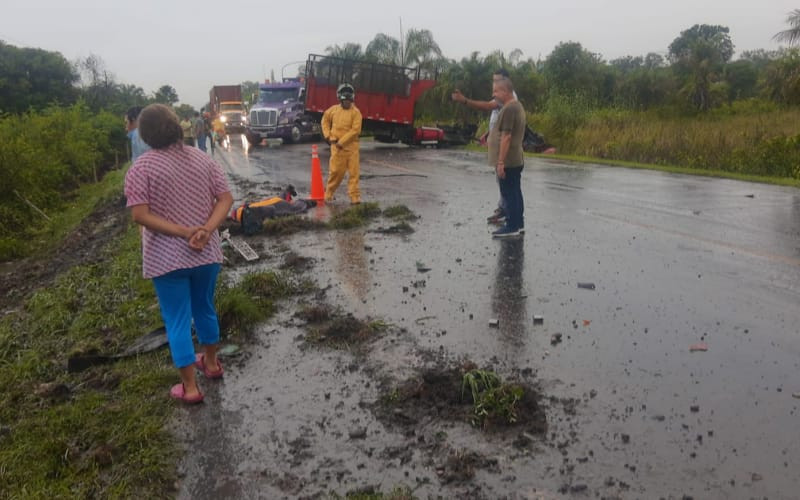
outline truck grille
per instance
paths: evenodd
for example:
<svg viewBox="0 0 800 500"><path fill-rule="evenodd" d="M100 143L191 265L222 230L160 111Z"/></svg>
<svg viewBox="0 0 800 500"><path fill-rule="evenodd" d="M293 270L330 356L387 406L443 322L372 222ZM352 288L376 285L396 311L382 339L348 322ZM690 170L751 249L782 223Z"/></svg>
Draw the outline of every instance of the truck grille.
<svg viewBox="0 0 800 500"><path fill-rule="evenodd" d="M260 110L254 110L250 112L250 126L277 126L277 110L266 110L262 109Z"/></svg>

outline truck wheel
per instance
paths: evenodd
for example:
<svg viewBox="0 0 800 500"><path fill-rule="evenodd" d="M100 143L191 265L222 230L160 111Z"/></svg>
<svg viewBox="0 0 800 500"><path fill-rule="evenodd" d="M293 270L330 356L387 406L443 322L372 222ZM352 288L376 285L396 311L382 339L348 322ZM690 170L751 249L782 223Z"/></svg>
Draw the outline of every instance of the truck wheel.
<svg viewBox="0 0 800 500"><path fill-rule="evenodd" d="M294 124L291 129L290 133L289 142L292 143L299 143L302 139L303 135L299 125L298 124Z"/></svg>
<svg viewBox="0 0 800 500"><path fill-rule="evenodd" d="M261 143L261 139L260 136L250 134L246 134L246 138L249 143L253 146L257 146Z"/></svg>

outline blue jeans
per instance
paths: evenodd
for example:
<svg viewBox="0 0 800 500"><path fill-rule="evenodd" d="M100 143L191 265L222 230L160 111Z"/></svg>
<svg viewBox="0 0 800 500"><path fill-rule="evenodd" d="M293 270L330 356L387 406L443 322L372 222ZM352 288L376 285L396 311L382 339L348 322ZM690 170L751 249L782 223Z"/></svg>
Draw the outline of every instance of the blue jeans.
<svg viewBox="0 0 800 500"><path fill-rule="evenodd" d="M193 319L199 342L203 344L216 344L219 340L219 324L214 305L214 294L217 276L221 268L221 264L210 264L187 269L180 269L152 279L154 284L166 330L172 358L176 367L181 368L191 365L195 360L195 353L192 337L191 325Z"/></svg>
<svg viewBox="0 0 800 500"><path fill-rule="evenodd" d="M521 174L524 166L518 166L516 167L505 167L505 179L499 179L501 195L505 201L507 210L506 215L506 227L516 231L524 227L524 205L521 187Z"/></svg>
<svg viewBox="0 0 800 500"><path fill-rule="evenodd" d="M202 134L197 136L197 144L199 149L205 152L206 152L207 149L206 144L206 134Z"/></svg>
<svg viewBox="0 0 800 500"><path fill-rule="evenodd" d="M500 198L499 199L497 208L501 211L502 211L503 215L507 214L507 204L501 190L500 194ZM496 176L497 183L499 188L500 186L501 179L500 178Z"/></svg>

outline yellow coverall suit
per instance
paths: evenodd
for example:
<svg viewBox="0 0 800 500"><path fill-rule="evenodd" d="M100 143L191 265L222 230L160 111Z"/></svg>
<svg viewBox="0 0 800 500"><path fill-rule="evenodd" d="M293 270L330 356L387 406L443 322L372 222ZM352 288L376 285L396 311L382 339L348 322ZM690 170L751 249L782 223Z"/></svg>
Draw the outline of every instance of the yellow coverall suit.
<svg viewBox="0 0 800 500"><path fill-rule="evenodd" d="M360 170L359 155L359 137L362 126L362 116L359 110L352 103L349 109L343 108L340 103L327 109L324 113L322 119L322 128L323 136L332 144L328 178L325 196L325 201L331 201L336 190L343 179L346 172L349 173L348 192L351 203L360 203L359 174Z"/></svg>

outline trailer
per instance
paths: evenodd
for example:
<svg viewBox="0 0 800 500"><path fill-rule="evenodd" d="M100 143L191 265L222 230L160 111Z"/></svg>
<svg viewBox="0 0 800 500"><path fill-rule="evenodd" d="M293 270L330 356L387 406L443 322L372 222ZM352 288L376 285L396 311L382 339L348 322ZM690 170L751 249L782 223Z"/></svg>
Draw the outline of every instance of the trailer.
<svg viewBox="0 0 800 500"><path fill-rule="evenodd" d="M414 127L414 113L416 102L425 92L436 84L435 75L418 68L412 68L336 57L311 54L307 59L304 78L286 79L282 82L260 84L258 101L250 110L246 134L248 141L255 145L265 139L280 138L285 142L297 142L308 138L317 139L321 132L320 124L322 115L327 108L339 103L336 92L340 83L350 83L356 90L355 103L363 117L362 130L373 135L376 140L384 142L402 142L410 144L436 144L445 135L439 129L428 127L418 129Z"/></svg>

